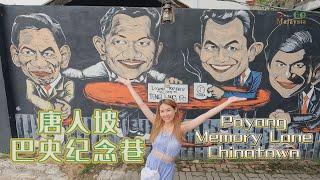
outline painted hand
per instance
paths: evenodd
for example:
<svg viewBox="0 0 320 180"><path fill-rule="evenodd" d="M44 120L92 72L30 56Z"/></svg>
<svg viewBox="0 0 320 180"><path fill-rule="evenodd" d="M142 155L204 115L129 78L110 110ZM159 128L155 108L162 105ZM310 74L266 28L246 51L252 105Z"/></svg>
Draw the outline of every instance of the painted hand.
<svg viewBox="0 0 320 180"><path fill-rule="evenodd" d="M286 119L289 124L291 122L291 118L289 113L285 113L284 110L280 109L275 110L274 112L270 113L269 118L274 119Z"/></svg>
<svg viewBox="0 0 320 180"><path fill-rule="evenodd" d="M291 118L289 113L279 112L277 115L277 119L286 119L288 124L289 123L291 122Z"/></svg>
<svg viewBox="0 0 320 180"><path fill-rule="evenodd" d="M208 88L208 92L212 94L212 96L216 99L221 99L224 93L224 90L221 89L215 86L211 86L213 87Z"/></svg>
<svg viewBox="0 0 320 180"><path fill-rule="evenodd" d="M166 78L164 82L165 82L166 85L173 84L180 84L184 83L180 80L174 77L169 77L171 78Z"/></svg>
<svg viewBox="0 0 320 180"><path fill-rule="evenodd" d="M278 113L283 113L285 112L281 109L278 109L274 111L275 112L270 113L269 118L273 119L277 119Z"/></svg>
<svg viewBox="0 0 320 180"><path fill-rule="evenodd" d="M57 103L55 104L60 104L59 106L61 109L62 114L62 118L64 119L68 118L71 114L71 107L68 103L68 102L65 101L60 99L56 99Z"/></svg>

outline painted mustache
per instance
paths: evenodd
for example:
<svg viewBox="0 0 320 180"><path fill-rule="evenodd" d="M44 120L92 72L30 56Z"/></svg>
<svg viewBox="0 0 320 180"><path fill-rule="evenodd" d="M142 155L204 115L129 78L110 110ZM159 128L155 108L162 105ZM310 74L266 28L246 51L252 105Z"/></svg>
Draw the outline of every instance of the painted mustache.
<svg viewBox="0 0 320 180"><path fill-rule="evenodd" d="M291 89L298 85L302 84L304 82L303 78L299 76L294 76L296 77L291 77L288 79L276 79L276 80L280 86L286 89Z"/></svg>

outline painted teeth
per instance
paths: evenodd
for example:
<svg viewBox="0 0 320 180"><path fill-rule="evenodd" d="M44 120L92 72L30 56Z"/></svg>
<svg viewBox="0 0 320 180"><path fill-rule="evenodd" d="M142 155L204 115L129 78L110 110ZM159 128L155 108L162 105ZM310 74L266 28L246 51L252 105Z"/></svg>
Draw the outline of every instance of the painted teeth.
<svg viewBox="0 0 320 180"><path fill-rule="evenodd" d="M231 67L231 65L223 66L210 65L212 66L212 67L218 70L225 70Z"/></svg>
<svg viewBox="0 0 320 180"><path fill-rule="evenodd" d="M124 64L131 65L137 65L142 63L139 61L134 62L128 61L120 61Z"/></svg>
<svg viewBox="0 0 320 180"><path fill-rule="evenodd" d="M122 62L129 65L136 65L141 63L139 62L133 63L127 62Z"/></svg>

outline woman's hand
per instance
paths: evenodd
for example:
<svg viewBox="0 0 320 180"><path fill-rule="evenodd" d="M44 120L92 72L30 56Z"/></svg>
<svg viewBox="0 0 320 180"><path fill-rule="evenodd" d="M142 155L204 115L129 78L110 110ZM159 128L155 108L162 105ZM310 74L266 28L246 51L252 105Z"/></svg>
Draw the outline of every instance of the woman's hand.
<svg viewBox="0 0 320 180"><path fill-rule="evenodd" d="M227 101L232 103L234 102L246 100L248 99L246 98L233 96L231 97L229 97Z"/></svg>
<svg viewBox="0 0 320 180"><path fill-rule="evenodd" d="M131 85L131 80L120 77L119 77L114 81L119 82L127 86Z"/></svg>

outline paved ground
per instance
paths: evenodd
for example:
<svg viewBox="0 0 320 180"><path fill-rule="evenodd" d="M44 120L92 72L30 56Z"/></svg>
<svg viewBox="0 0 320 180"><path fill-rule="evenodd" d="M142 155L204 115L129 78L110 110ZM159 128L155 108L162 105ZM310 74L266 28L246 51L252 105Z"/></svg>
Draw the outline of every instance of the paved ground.
<svg viewBox="0 0 320 180"><path fill-rule="evenodd" d="M204 162L194 161L190 162L186 161L179 161L177 164L177 172L174 180L211 180L215 179L228 180L248 180L259 179L266 180L277 179L286 180L284 179L295 180L320 179L320 167L319 163L311 161L294 161L282 162L278 161L250 162L251 161L243 162ZM54 180L82 179L113 180L139 180L139 171L142 166L121 164L114 166L103 165L63 164L41 164L37 163L29 164L13 164L8 158L0 159L0 180L23 180L21 179Z"/></svg>

